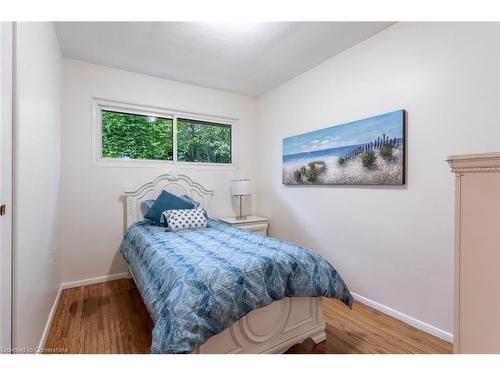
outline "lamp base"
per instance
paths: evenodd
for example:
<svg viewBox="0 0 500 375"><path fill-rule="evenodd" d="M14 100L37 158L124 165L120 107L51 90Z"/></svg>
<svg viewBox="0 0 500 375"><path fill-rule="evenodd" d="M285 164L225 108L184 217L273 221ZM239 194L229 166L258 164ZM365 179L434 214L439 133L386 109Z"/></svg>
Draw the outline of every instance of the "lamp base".
<svg viewBox="0 0 500 375"><path fill-rule="evenodd" d="M242 196L244 195L239 195L239 216L236 216L235 219L239 221L242 221L247 219L247 217L245 216L243 216L242 205Z"/></svg>

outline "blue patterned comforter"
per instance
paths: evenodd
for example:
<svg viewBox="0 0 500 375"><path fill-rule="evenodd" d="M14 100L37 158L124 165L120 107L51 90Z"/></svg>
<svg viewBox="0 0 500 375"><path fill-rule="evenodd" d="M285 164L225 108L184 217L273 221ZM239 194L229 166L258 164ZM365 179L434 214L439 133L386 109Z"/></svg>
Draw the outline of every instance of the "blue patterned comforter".
<svg viewBox="0 0 500 375"><path fill-rule="evenodd" d="M209 219L209 227L175 232L166 231L164 227L155 226L145 221L134 224L129 229L121 245L121 253L133 272L138 288L153 319L154 324L151 352L156 353L189 353L254 309L262 307L285 297L302 296L324 296L337 298L350 306L352 302L352 297L343 280L333 267L321 256L297 245L234 227Z"/></svg>

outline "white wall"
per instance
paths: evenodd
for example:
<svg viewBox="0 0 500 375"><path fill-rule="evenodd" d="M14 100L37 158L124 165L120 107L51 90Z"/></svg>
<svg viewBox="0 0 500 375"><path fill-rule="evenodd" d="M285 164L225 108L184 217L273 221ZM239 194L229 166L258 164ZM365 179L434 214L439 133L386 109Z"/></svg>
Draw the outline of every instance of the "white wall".
<svg viewBox="0 0 500 375"><path fill-rule="evenodd" d="M454 180L444 159L450 154L493 151L500 148L499 103L499 24L406 23L397 24L264 95L258 99L258 132L259 148L256 172L258 214L271 217L271 235L302 244L321 253L338 269L354 292L446 331L452 333ZM408 114L408 162L407 185L402 187L334 186L312 187L283 186L281 182L281 142L284 137L399 109L406 109Z"/></svg>
<svg viewBox="0 0 500 375"><path fill-rule="evenodd" d="M12 32L13 26L12 22L0 22L0 203L6 205L5 213L0 218L0 333L0 348L8 348L11 344L11 304L12 246L12 105L13 41Z"/></svg>
<svg viewBox="0 0 500 375"><path fill-rule="evenodd" d="M499 24L405 23L395 25L255 100L246 97L71 60L64 60L63 97L63 150L59 245L61 253L62 281L70 281L124 272L126 268L118 249L123 233L124 213L120 195L170 168L101 167L92 165L91 134L92 109L91 98L96 97L217 116L238 118L238 170L176 169L216 191L212 208L215 216L233 215L229 197L229 182L232 178L251 177L256 181L254 200L257 214L271 217L271 235L302 244L319 252L330 260L342 274L354 292L448 332L452 331L453 235L453 178L444 160L449 154L498 150L500 146L499 73ZM400 187L333 186L295 187L281 185L281 142L284 137L390 111L406 108L408 115L408 163L407 186Z"/></svg>
<svg viewBox="0 0 500 375"><path fill-rule="evenodd" d="M60 275L56 245L57 213L60 174L61 148L60 138L61 124L60 114L62 67L62 60L55 31L52 23L17 23L17 59L16 112L14 154L15 163L14 224L14 288L13 341L14 347L36 347L40 339L60 283Z"/></svg>
<svg viewBox="0 0 500 375"><path fill-rule="evenodd" d="M91 132L92 111L91 98L96 97L183 111L238 119L237 144L237 158L238 166L237 170L177 169L177 173L185 173L208 188L216 190L211 207L214 216L233 215L229 190L229 181L234 178L253 177L255 100L251 98L128 72L71 60L64 60L63 137L63 161L62 165L60 246L62 250L62 281L70 281L125 272L126 268L119 252L119 246L124 232L124 207L120 197L126 190L134 189L160 174L168 171L171 166L143 168L131 167L105 167L92 165Z"/></svg>

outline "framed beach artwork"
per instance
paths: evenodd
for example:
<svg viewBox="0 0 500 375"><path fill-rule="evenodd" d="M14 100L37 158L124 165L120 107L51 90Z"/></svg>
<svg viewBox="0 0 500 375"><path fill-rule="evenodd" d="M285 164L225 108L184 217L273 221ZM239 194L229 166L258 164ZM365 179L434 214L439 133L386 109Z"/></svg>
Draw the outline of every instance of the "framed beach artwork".
<svg viewBox="0 0 500 375"><path fill-rule="evenodd" d="M289 137L283 139L283 150L282 163L283 183L289 185L325 185L329 184L356 185L400 185L405 183L405 110L399 110L393 112Z"/></svg>

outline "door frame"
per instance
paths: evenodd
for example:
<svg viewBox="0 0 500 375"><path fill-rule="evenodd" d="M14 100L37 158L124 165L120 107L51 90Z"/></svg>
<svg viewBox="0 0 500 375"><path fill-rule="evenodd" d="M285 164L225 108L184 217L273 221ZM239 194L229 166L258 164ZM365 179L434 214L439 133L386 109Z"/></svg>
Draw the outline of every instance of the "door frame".
<svg viewBox="0 0 500 375"><path fill-rule="evenodd" d="M12 228L12 214L13 190L12 186L13 176L12 159L13 151L12 147L13 127L13 78L14 26L13 22L0 22L0 204L6 204L5 214L0 217L0 352L7 353L12 350Z"/></svg>

